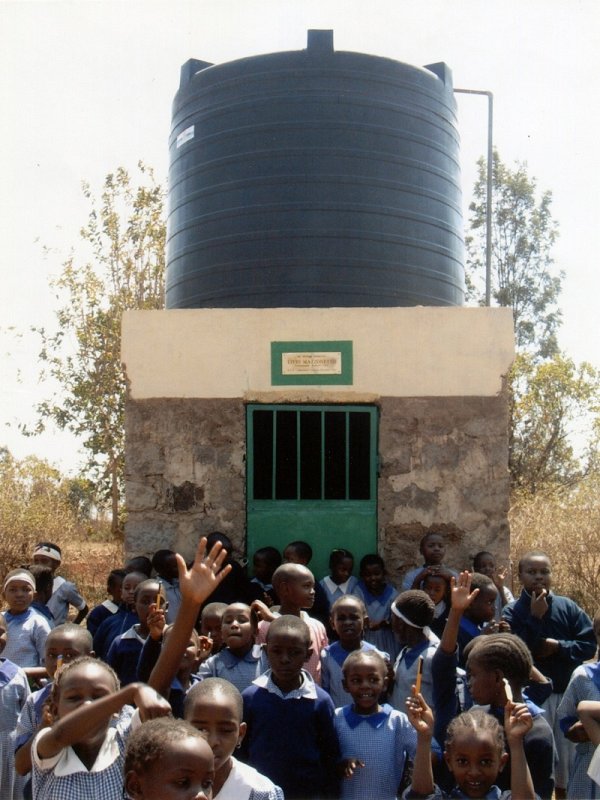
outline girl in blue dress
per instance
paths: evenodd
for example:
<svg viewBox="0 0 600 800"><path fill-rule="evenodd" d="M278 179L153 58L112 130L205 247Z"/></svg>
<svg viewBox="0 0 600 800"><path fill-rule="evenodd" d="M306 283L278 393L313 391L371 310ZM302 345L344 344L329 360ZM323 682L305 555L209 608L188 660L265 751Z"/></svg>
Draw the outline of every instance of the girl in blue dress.
<svg viewBox="0 0 600 800"><path fill-rule="evenodd" d="M398 592L394 586L386 581L386 573L383 559L377 554L367 554L360 561L360 579L352 593L362 599L367 611L368 623L365 627L364 639L372 644L381 651L388 653L393 662L399 651L399 646L391 629L391 606Z"/></svg>

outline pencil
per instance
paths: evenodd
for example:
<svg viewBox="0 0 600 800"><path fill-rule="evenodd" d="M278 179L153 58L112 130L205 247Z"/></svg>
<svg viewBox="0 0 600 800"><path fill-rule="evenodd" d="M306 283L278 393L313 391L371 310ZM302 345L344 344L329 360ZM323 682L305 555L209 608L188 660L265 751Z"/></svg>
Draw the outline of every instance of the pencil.
<svg viewBox="0 0 600 800"><path fill-rule="evenodd" d="M422 677L423 667L423 658L421 655L418 660L417 672L415 684L415 694L419 694L421 690Z"/></svg>

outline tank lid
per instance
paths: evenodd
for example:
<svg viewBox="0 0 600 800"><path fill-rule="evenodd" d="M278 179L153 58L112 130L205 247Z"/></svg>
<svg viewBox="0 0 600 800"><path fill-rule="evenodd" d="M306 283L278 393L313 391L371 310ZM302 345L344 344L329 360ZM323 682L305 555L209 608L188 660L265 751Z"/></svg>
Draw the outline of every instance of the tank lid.
<svg viewBox="0 0 600 800"><path fill-rule="evenodd" d="M333 41L334 30L327 30L309 29L307 32L307 50L308 50L316 54L333 53L334 50Z"/></svg>
<svg viewBox="0 0 600 800"><path fill-rule="evenodd" d="M182 65L180 72L180 88L188 84L196 73L208 67L213 66L211 62L202 61L197 59L190 59Z"/></svg>

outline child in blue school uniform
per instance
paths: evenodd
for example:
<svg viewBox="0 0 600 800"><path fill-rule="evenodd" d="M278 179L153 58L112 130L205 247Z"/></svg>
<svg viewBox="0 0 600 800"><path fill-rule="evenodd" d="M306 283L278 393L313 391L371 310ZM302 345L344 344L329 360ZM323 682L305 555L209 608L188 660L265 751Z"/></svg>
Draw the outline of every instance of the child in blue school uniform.
<svg viewBox="0 0 600 800"><path fill-rule="evenodd" d="M420 660L422 659L421 678L421 692L428 703L432 703L433 687L431 664L433 656L439 644L439 638L429 629L434 617L434 603L425 592L418 590L410 590L400 594L392 605L392 628L401 650L394 664L394 681L390 697L390 705L399 710L404 710L406 699L411 694L411 687L415 683Z"/></svg>
<svg viewBox="0 0 600 800"><path fill-rule="evenodd" d="M141 651L149 633L148 618L152 606L156 606L157 597L162 598L159 582L155 579L149 579L138 584L134 593L135 610L138 620L134 625L114 640L111 645L105 661L113 668L119 677L120 683L124 686L137 680L137 666Z"/></svg>
<svg viewBox="0 0 600 800"><path fill-rule="evenodd" d="M3 612L8 634L4 657L26 670L32 667L34 671L43 665L45 641L51 629L48 619L31 608L35 593L35 581L31 573L23 568L9 571L3 582L3 597L9 608Z"/></svg>
<svg viewBox="0 0 600 800"><path fill-rule="evenodd" d="M283 615L273 620L268 629L266 647L271 669L258 678L242 693L247 731L240 750L241 758L281 787L287 800L300 800L336 797L338 791L336 770L339 758L339 746L333 723L334 707L330 697L303 668L311 653L311 635L307 623L294 615Z"/></svg>
<svg viewBox="0 0 600 800"><path fill-rule="evenodd" d="M14 751L15 768L19 775L28 776L24 791L24 798L31 798L31 761L31 747L35 734L41 729L49 724L45 713L45 705L50 696L55 675L59 666L68 663L78 657L92 654L92 636L86 629L72 623L64 623L51 631L46 640L45 649L44 667L50 679L46 685L28 696L19 715L15 732Z"/></svg>
<svg viewBox="0 0 600 800"><path fill-rule="evenodd" d="M258 618L255 612L245 603L235 603L228 606L223 613L221 625L221 634L224 645L223 649L203 662L194 677L196 681L211 677L221 677L231 682L241 692L270 667L266 654L261 646L256 644L256 638L258 627Z"/></svg>
<svg viewBox="0 0 600 800"><path fill-rule="evenodd" d="M329 606L330 612L334 602L345 595L352 593L358 581L356 577L352 575L354 564L354 557L350 551L339 547L338 549L332 550L329 559L329 566L330 574L321 579L320 584L323 588L326 594Z"/></svg>
<svg viewBox="0 0 600 800"><path fill-rule="evenodd" d="M344 684L352 699L352 703L335 710L335 727L341 748L341 796L342 800L395 800L407 758L413 760L416 752L416 734L405 713L378 702L387 685L387 664L378 652L374 651L356 651L350 654L343 665Z"/></svg>
<svg viewBox="0 0 600 800"><path fill-rule="evenodd" d="M139 621L135 609L135 592L138 585L148 579L144 573L135 571L126 574L122 584L121 595L121 602L116 612L102 622L93 636L94 650L98 658L106 659L110 647L114 639L126 631Z"/></svg>
<svg viewBox="0 0 600 800"><path fill-rule="evenodd" d="M107 583L106 590L110 598L105 600L100 604L94 607L87 616L86 625L89 632L94 636L100 626L106 619L110 618L118 612L122 597L122 585L127 573L122 569L115 569L110 572L107 578Z"/></svg>
<svg viewBox="0 0 600 800"><path fill-rule="evenodd" d="M11 661L1 656L6 646L8 635L6 622L0 614L0 789L3 800L21 800L24 781L16 772L14 767L15 729L19 715L30 693L28 681L25 672Z"/></svg>
<svg viewBox="0 0 600 800"><path fill-rule="evenodd" d="M35 546L32 556L33 564L39 565L50 568L53 574L53 592L47 603L56 625L66 623L71 605L78 610L73 620L74 624L80 624L88 613L88 607L86 602L79 592L75 584L56 574L62 560L62 552L59 546L50 542L40 542Z"/></svg>
<svg viewBox="0 0 600 800"><path fill-rule="evenodd" d="M458 634L458 651L460 667L465 667L464 650L469 642L483 633L496 632L500 630L508 631L509 629L506 623L499 623L490 628L495 618L495 610L498 591L493 581L487 576L474 572L471 577L471 590L478 590L469 606L465 609L460 622Z"/></svg>
<svg viewBox="0 0 600 800"><path fill-rule="evenodd" d="M374 646L363 639L364 630L368 621L364 603L358 597L348 594L340 597L333 604L331 611L331 623L338 639L321 650L321 672L322 688L330 694L336 708L349 704L352 700L351 696L344 687L343 665L346 659L352 652L373 650L379 652ZM390 660L388 653L381 653L388 664Z"/></svg>
<svg viewBox="0 0 600 800"><path fill-rule="evenodd" d="M397 594L395 587L386 581L386 573L383 559L377 554L367 554L360 561L360 579L352 592L361 599L365 605L369 622L364 635L365 640L381 651L389 654L392 659L396 658L399 648L391 628L391 605Z"/></svg>
<svg viewBox="0 0 600 800"><path fill-rule="evenodd" d="M453 778L454 788L448 794L434 783L431 756L434 726L433 713L418 693L407 700L407 711L409 718L417 733L417 748L410 787L402 794L403 800L442 800L446 798L483 798L489 800L537 800L524 752L523 741L532 724L531 716L526 706L521 703L507 702L504 712L504 734L498 720L481 709L473 709L457 716L449 726L445 742L444 759ZM511 755L510 778L510 791L501 791L497 784L497 780L505 766L508 758L505 748L505 735Z"/></svg>

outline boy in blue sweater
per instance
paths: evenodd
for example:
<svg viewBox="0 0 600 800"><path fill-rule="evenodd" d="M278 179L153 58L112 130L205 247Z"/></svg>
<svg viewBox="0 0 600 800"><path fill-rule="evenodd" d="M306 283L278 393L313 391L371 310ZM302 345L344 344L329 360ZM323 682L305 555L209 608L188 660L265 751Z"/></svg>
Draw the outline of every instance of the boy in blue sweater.
<svg viewBox="0 0 600 800"><path fill-rule="evenodd" d="M313 798L337 797L338 785L336 773L340 756L339 745L334 726L334 705L328 694L317 685L303 666L311 655L310 632L305 622L293 615L283 615L272 622L268 630L266 648L271 668L242 693L244 704L244 720L247 724L247 733L241 751L243 759L283 789L286 800Z"/></svg>

